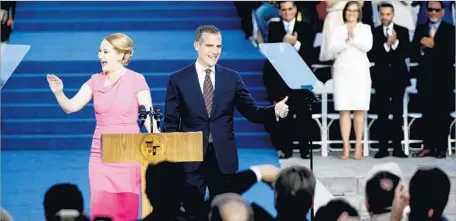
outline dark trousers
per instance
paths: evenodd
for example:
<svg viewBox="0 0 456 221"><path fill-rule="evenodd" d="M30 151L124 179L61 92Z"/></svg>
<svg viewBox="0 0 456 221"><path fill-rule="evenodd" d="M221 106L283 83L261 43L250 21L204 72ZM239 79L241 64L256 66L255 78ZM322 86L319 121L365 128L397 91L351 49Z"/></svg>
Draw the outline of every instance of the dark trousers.
<svg viewBox="0 0 456 221"><path fill-rule="evenodd" d="M450 113L454 111L455 103L454 85L455 79L455 72L453 66L441 64L434 64L424 65L422 61L418 70L419 74L417 78L417 87L418 91L417 98L419 112L423 113L422 124L419 125L420 134L425 148L434 151L445 152L448 146L447 141L451 120Z"/></svg>
<svg viewBox="0 0 456 221"><path fill-rule="evenodd" d="M421 94L419 92L418 97L423 115L423 123L421 129L421 135L423 142L424 148L427 149L439 152L445 152L447 148L447 139L449 132L449 126L451 122L450 112L453 106L454 110L454 95L450 94L451 92L447 91L447 96L442 96L442 94L438 94L431 92L425 92Z"/></svg>
<svg viewBox="0 0 456 221"><path fill-rule="evenodd" d="M299 141L299 148L302 154L308 152L311 148L310 141L314 134L316 128L312 127L313 123L309 109L307 98L311 97L311 93L307 90L295 90L288 93L289 98L287 102L289 109L288 115L284 118L280 118L278 122L274 122L266 126L266 130L270 133L273 146L278 150L282 150L287 155L292 154L294 147L293 141Z"/></svg>
<svg viewBox="0 0 456 221"><path fill-rule="evenodd" d="M394 151L400 151L401 149L402 132L403 118L403 98L405 90L405 85L401 84L394 84L394 79L388 84L384 84L375 88L376 92L375 96L373 97L373 101L376 107L376 111L379 117L376 123L380 133L378 134L379 140L379 150L386 150L389 146L388 141L391 140L393 144ZM394 115L392 121L388 118L390 114Z"/></svg>
<svg viewBox="0 0 456 221"><path fill-rule="evenodd" d="M5 24L1 24L1 42L5 42L9 40L10 34L11 34L12 30L11 26L9 26Z"/></svg>
<svg viewBox="0 0 456 221"><path fill-rule="evenodd" d="M206 192L206 188L209 188L209 193L211 197L215 196L221 193L223 188L222 187L225 179L228 175L223 174L220 170L217 161L213 144L210 143L204 157L204 161L196 171L192 172L186 173L186 190L183 202L183 206L188 220L193 220L197 221L204 220L203 216L207 218L207 214L204 214L204 204Z"/></svg>

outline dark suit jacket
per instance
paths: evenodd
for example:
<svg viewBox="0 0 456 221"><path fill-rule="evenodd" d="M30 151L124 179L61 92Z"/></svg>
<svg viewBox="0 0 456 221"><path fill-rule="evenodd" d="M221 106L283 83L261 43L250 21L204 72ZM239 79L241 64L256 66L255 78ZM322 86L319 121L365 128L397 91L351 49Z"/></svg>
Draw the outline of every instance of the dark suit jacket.
<svg viewBox="0 0 456 221"><path fill-rule="evenodd" d="M216 65L215 70L215 88L211 118L207 113L196 70L194 63L170 75L166 95L164 127L166 132L174 132L178 131L183 132L202 131L204 136L203 141L203 151L207 151L209 131L212 133L213 142L218 164L222 173L229 174L235 173L238 169L238 159L233 122L234 108L235 106L242 115L252 122L261 123L271 120L275 120L274 106L262 107L256 105L255 101L251 96L238 73L220 65ZM201 162L192 162L190 163L184 163L184 169L188 172L195 171L199 166Z"/></svg>
<svg viewBox="0 0 456 221"><path fill-rule="evenodd" d="M268 100L272 102L281 100L288 96L291 90L283 80L269 61L265 61L264 70L263 80L267 90L268 96ZM293 33L297 32L298 36L298 40L302 44L298 52L301 57L306 63L309 67L317 58L313 43L316 32L310 25L303 22L299 22L296 20L294 27ZM274 43L283 42L283 39L286 33L286 31L282 19L278 22L270 22L269 27L268 43Z"/></svg>
<svg viewBox="0 0 456 221"><path fill-rule="evenodd" d="M407 67L405 59L409 57L410 42L409 31L407 28L394 24L393 29L397 34L397 38L399 42L398 46L395 50L391 49L388 53L384 48L384 44L387 40L386 36L384 35L383 26L376 27L373 31L373 47L369 54L370 61L375 62L373 80L374 88L376 83L384 85L385 82L389 85L392 85L388 83L391 82L398 86L402 91L408 82L407 72L408 73Z"/></svg>
<svg viewBox="0 0 456 221"><path fill-rule="evenodd" d="M420 42L423 37L429 37L429 24L427 23L417 26L411 48L411 62L419 62L419 68L417 68L417 87L419 94L424 95L426 98L429 94L431 100L434 95L444 96L440 98L445 100L449 99L454 103L454 94L453 94L455 78L454 68L455 58L455 27L443 21L442 21L434 37L434 48L423 48ZM438 103L445 103L443 102L435 102Z"/></svg>
<svg viewBox="0 0 456 221"><path fill-rule="evenodd" d="M301 41L301 46L298 52L306 63L309 65L317 58L312 57L314 52L313 43L316 35L316 31L311 25L304 22L300 22L296 20L294 27L293 32L297 32L298 36L298 41ZM278 22L270 22L269 25L268 43L272 43L283 42L283 39L286 33L286 31L282 19Z"/></svg>

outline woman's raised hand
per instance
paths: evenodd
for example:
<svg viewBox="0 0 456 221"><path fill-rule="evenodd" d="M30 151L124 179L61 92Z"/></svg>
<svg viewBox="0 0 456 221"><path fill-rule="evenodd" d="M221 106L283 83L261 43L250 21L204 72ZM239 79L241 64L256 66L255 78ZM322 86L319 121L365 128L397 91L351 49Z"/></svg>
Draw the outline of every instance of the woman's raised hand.
<svg viewBox="0 0 456 221"><path fill-rule="evenodd" d="M53 74L48 74L47 76L47 80L49 84L49 86L53 93L56 94L63 92L63 88L64 86L62 80L55 75Z"/></svg>

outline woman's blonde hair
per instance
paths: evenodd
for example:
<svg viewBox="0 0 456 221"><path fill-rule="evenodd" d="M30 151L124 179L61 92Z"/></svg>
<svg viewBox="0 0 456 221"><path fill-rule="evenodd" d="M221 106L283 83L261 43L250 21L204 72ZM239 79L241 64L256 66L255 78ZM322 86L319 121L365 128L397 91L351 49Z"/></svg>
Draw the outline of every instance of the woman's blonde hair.
<svg viewBox="0 0 456 221"><path fill-rule="evenodd" d="M128 64L131 60L133 53L133 42L130 37L125 34L121 33L115 33L109 35L105 37L105 40L109 42L114 48L118 53L120 53L124 54L123 58L121 61L124 66L128 65Z"/></svg>

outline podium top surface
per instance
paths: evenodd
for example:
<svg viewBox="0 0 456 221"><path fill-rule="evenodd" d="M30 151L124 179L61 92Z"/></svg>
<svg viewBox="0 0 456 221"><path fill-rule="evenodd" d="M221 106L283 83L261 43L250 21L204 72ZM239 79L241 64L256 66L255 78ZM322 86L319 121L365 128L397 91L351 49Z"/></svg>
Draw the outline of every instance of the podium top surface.
<svg viewBox="0 0 456 221"><path fill-rule="evenodd" d="M285 82L291 89L307 89L311 90L314 88L318 81L316 77L313 72L300 56L295 48L288 43L282 42L280 43L265 43L259 44L260 50L264 56L268 59Z"/></svg>

